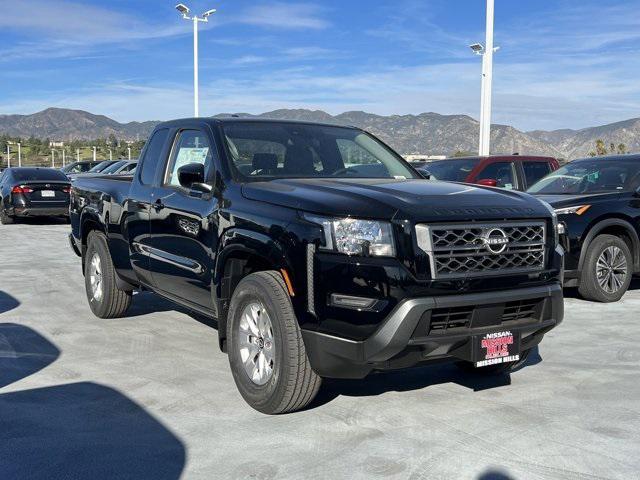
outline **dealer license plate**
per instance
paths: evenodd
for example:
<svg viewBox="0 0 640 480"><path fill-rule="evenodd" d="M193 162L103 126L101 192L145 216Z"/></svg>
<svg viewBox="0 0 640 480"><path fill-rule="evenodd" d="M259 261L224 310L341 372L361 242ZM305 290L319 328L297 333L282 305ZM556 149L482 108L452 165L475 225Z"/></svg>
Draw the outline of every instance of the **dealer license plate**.
<svg viewBox="0 0 640 480"><path fill-rule="evenodd" d="M55 191L47 190L42 190L41 193L41 197L55 197Z"/></svg>
<svg viewBox="0 0 640 480"><path fill-rule="evenodd" d="M520 336L518 332L513 332L509 330L501 330L503 331L494 332L483 335L474 336L474 347L475 352L474 357L476 367L484 367L492 365L517 361L520 359Z"/></svg>

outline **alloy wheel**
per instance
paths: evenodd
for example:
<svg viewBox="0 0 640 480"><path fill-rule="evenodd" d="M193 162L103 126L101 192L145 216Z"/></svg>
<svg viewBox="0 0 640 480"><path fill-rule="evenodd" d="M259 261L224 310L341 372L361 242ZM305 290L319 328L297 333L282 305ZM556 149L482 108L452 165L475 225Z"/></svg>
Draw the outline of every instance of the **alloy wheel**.
<svg viewBox="0 0 640 480"><path fill-rule="evenodd" d="M100 257L97 252L92 256L89 268L89 277L92 296L95 301L99 302L102 300L103 294L102 269Z"/></svg>
<svg viewBox="0 0 640 480"><path fill-rule="evenodd" d="M601 253L596 263L596 277L601 288L606 292L612 294L618 292L625 282L628 272L628 266L626 257L623 251L618 246L609 246Z"/></svg>
<svg viewBox="0 0 640 480"><path fill-rule="evenodd" d="M245 371L254 384L261 386L266 384L272 376L275 365L275 348L272 323L268 312L260 302L252 302L244 308L239 324L238 346L240 355Z"/></svg>

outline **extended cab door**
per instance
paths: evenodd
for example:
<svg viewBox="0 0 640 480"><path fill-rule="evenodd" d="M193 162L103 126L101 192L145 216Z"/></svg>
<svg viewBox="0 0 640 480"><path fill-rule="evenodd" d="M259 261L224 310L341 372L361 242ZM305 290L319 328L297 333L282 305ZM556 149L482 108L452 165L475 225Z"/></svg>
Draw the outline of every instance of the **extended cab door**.
<svg viewBox="0 0 640 480"><path fill-rule="evenodd" d="M154 288L159 292L187 303L210 310L214 309L211 291L213 259L217 248L218 234L216 217L217 201L212 193L204 193L183 188L178 182L178 170L181 166L193 163L202 163L205 168L205 183L213 184L217 152L214 140L208 127L202 123L172 133L173 143L170 154L162 175L153 193L153 202L150 215L151 221L151 246L149 259Z"/></svg>
<svg viewBox="0 0 640 480"><path fill-rule="evenodd" d="M132 182L126 212L126 230L129 243L129 249L131 265L136 279L146 285L152 285L152 279L150 273L149 257L146 250L150 245L150 218L153 190L157 182L156 179L165 165L170 144L169 139L169 129L163 128L155 131L147 143L140 159L140 167L137 171Z"/></svg>

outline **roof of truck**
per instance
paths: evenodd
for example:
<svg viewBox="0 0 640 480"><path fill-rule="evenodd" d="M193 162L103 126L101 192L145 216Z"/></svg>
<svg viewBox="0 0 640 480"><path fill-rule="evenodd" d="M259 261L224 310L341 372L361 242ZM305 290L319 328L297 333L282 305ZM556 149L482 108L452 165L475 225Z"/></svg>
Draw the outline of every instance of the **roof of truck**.
<svg viewBox="0 0 640 480"><path fill-rule="evenodd" d="M232 116L226 117L210 117L188 118L177 119L163 122L158 125L158 127L169 126L167 127L177 126L189 122L203 122L215 125L220 125L238 123L279 123L320 126L359 129L358 127L353 126L311 121L282 119L265 118Z"/></svg>

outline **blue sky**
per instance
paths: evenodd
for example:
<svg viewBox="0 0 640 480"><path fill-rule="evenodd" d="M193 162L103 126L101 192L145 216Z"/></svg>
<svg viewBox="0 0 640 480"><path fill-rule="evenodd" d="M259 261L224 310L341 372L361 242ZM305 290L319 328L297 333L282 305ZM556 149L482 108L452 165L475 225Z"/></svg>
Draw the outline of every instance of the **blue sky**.
<svg viewBox="0 0 640 480"><path fill-rule="evenodd" d="M193 12L217 8L218 12L200 32L201 115L223 112L262 112L279 108L318 108L334 114L351 109L383 114L405 114L432 111L444 114L465 113L477 118L479 109L480 58L472 55L467 45L484 40L484 0L303 0L299 1L243 0L187 0ZM109 116L119 121L163 119L192 115L192 25L178 17L174 1L156 0L140 1L0 0L0 113L32 113L50 106L82 109ZM507 123L523 130L587 127L640 116L640 0L496 0L496 44L502 47L495 58L494 123Z"/></svg>

